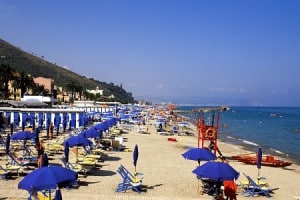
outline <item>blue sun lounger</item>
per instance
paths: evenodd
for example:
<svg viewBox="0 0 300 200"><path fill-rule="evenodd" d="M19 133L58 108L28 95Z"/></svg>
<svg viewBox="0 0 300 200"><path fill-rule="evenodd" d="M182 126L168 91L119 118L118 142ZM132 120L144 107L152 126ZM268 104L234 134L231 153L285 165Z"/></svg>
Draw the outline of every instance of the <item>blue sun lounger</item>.
<svg viewBox="0 0 300 200"><path fill-rule="evenodd" d="M249 196L254 197L256 195L263 195L267 197L271 197L270 193L272 192L272 189L262 186L258 185L251 177L243 173L246 178L248 179L248 183L244 189L246 190L243 193L244 196Z"/></svg>
<svg viewBox="0 0 300 200"><path fill-rule="evenodd" d="M134 190L135 191L139 194L141 193L140 186L141 188L142 182L142 178L136 177L131 174L122 164L118 169L117 172L121 175L122 179L122 182L118 184L116 191L117 192L125 192L130 189Z"/></svg>

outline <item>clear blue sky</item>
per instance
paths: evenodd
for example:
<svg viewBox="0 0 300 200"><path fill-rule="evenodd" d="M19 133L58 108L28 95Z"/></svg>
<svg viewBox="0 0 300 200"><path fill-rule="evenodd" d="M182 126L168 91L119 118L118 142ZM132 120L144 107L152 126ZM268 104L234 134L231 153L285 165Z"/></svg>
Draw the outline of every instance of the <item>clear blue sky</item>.
<svg viewBox="0 0 300 200"><path fill-rule="evenodd" d="M122 84L126 91L132 92L134 97L147 97L167 96L171 102L180 97L188 99L197 98L201 104L218 99L222 103L229 104L292 106L300 106L300 0L230 0L226 1L202 0L66 0L1 0L0 5L0 38L28 52L32 52L38 56L43 56L46 60L68 68L75 72L101 81L112 82L118 85Z"/></svg>

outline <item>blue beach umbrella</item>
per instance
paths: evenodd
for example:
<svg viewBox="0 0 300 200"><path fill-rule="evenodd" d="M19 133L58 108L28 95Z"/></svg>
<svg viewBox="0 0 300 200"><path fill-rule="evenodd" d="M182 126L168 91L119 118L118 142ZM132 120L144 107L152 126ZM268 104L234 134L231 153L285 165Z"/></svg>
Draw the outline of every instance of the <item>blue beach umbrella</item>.
<svg viewBox="0 0 300 200"><path fill-rule="evenodd" d="M260 177L260 173L262 158L262 148L260 147L258 148L257 157L257 163L258 173L258 177Z"/></svg>
<svg viewBox="0 0 300 200"><path fill-rule="evenodd" d="M215 160L216 158L215 154L212 153L212 152L205 148L194 148L190 149L183 154L182 155L185 159L198 161L199 166L200 165L200 161L206 161Z"/></svg>
<svg viewBox="0 0 300 200"><path fill-rule="evenodd" d="M80 133L79 135L84 137L87 138L99 138L100 136L100 131L97 131L96 128L91 128L89 129L88 129Z"/></svg>
<svg viewBox="0 0 300 200"><path fill-rule="evenodd" d="M138 149L138 145L136 144L134 148L133 155L133 163L135 167L135 173L136 171L136 167L139 153Z"/></svg>
<svg viewBox="0 0 300 200"><path fill-rule="evenodd" d="M5 152L8 156L9 152L10 146L10 141L11 139L10 134L8 134L6 139L5 148Z"/></svg>
<svg viewBox="0 0 300 200"><path fill-rule="evenodd" d="M30 140L35 138L35 134L31 132L27 131L20 131L16 133L11 136L11 139L14 140Z"/></svg>
<svg viewBox="0 0 300 200"><path fill-rule="evenodd" d="M81 146L86 147L84 146L89 146L93 143L90 140L82 136L76 135L78 136L72 136L68 138L64 141L64 144L68 143L69 147L77 146Z"/></svg>
<svg viewBox="0 0 300 200"><path fill-rule="evenodd" d="M18 187L19 189L23 189L29 191L27 192L36 191L55 189L57 186L60 187L69 186L73 184L77 179L77 174L71 170L60 166L46 166L48 167L44 167L36 169L29 174L27 175L19 182Z"/></svg>
<svg viewBox="0 0 300 200"><path fill-rule="evenodd" d="M239 176L239 172L238 172L228 164L223 162L209 161L204 164L200 166L198 166L195 170L191 171L198 176L198 177L211 179L217 181L232 180L236 180Z"/></svg>
<svg viewBox="0 0 300 200"><path fill-rule="evenodd" d="M64 150L65 162L67 163L69 159L69 144L67 141L64 145Z"/></svg>

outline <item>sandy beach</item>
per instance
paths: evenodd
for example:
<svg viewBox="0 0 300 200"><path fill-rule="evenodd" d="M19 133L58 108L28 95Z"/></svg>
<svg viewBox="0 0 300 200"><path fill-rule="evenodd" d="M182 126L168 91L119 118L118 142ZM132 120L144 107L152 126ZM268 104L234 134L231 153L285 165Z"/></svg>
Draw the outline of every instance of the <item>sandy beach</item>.
<svg viewBox="0 0 300 200"><path fill-rule="evenodd" d="M137 164L137 171L143 173L143 182L142 193L138 194L131 190L124 193L115 193L117 185L122 181L121 177L116 171L121 164L131 171L134 171L132 151L106 151L104 162L100 162L98 167L89 173L86 177L82 175L79 176L80 184L78 188L66 189L62 189L62 193L63 199L110 199L159 199L163 200L180 199L212 199L213 197L206 194L202 195L198 191L199 182L192 170L196 168L198 164L196 161L186 160L180 155L187 151L187 147L197 147L197 139L195 136L164 136L157 133L153 125L148 125L149 130L149 134L144 134L130 131L121 135L126 140L123 144L126 148L133 150L134 146L138 143L139 151L139 156ZM261 176L266 177L266 181L270 188L278 188L272 195L271 199L300 199L300 167L294 164L285 168L275 168L262 166L260 172ZM0 179L0 199L27 199L29 195L27 191L18 189L18 183L24 176L19 177L15 177L6 181ZM258 170L256 165L248 165L232 160L228 160L229 164L239 172L240 176L236 183L246 179L242 173L246 173L253 178L257 177ZM219 147L223 154L227 157L248 152L238 146L235 146L219 141ZM50 164L62 164L58 159L63 157L63 154L57 154L51 157ZM248 199L252 197L244 197L241 192L242 190L238 191L237 199ZM176 138L176 142L167 140L168 137L172 137ZM1 156L1 165L4 161L4 156ZM255 199L262 199L267 197L260 196Z"/></svg>

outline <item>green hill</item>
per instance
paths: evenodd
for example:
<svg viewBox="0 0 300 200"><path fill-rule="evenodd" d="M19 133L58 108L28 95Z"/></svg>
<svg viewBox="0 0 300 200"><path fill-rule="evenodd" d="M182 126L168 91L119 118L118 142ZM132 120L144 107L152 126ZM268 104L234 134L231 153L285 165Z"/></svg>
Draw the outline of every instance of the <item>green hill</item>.
<svg viewBox="0 0 300 200"><path fill-rule="evenodd" d="M104 95L107 96L114 95L115 99L112 101L118 101L122 103L133 103L134 99L131 93L125 91L122 87L114 85L113 83L107 83L96 80L82 76L69 70L55 64L49 62L41 58L37 57L18 48L12 45L5 41L0 39L0 50L1 62L5 62L9 64L11 68L12 68L20 72L23 71L30 75L34 77L38 77L40 76L48 78L53 78L55 85L62 87L66 87L66 85L73 82L78 83L85 89L94 89L97 87L102 90L104 90Z"/></svg>

